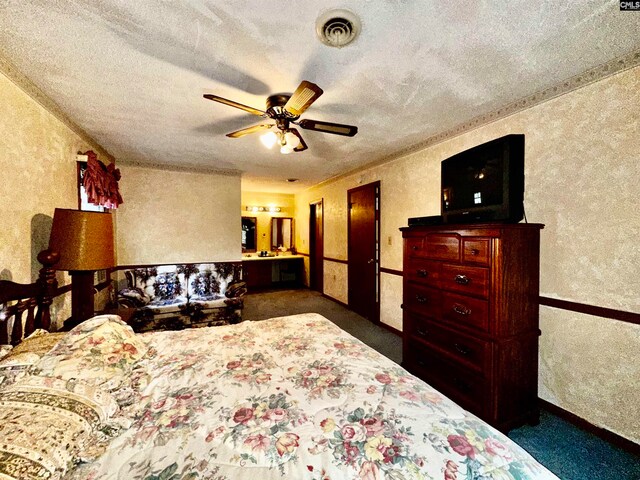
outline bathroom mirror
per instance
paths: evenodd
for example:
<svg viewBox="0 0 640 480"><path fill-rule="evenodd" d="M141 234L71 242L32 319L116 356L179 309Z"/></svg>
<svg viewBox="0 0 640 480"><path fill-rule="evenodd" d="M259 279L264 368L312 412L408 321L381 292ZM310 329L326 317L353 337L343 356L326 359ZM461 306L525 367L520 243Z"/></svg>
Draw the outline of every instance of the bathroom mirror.
<svg viewBox="0 0 640 480"><path fill-rule="evenodd" d="M293 238L294 238L293 229L293 219L284 217L273 217L271 220L271 249L275 250L282 246L289 250L294 247Z"/></svg>
<svg viewBox="0 0 640 480"><path fill-rule="evenodd" d="M242 252L255 252L257 249L257 217L246 217L242 216Z"/></svg>

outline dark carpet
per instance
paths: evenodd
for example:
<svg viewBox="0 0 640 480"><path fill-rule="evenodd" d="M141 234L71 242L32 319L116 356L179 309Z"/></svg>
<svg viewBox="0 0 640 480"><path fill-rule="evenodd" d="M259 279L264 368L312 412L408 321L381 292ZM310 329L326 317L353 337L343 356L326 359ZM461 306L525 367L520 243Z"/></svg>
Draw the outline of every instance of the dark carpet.
<svg viewBox="0 0 640 480"><path fill-rule="evenodd" d="M541 413L540 425L534 426L525 426L510 432L509 437L519 444L562 480L640 480L640 458L618 448L544 410ZM322 296L317 292L306 289L261 292L247 295L242 319L251 320L260 320L280 316L312 312L319 313L335 323L340 327L395 362L400 363L402 356L402 339L388 330L377 326L339 304ZM629 419L635 421L640 419Z"/></svg>
<svg viewBox="0 0 640 480"><path fill-rule="evenodd" d="M312 312L321 314L361 341L397 363L401 363L402 353L402 338L381 327L375 325L369 321L339 304L324 297L320 293L306 289L298 289L296 290L282 290L251 294L247 295L242 315L245 320L261 320L281 316Z"/></svg>
<svg viewBox="0 0 640 480"><path fill-rule="evenodd" d="M564 420L544 410L541 410L540 424L534 427L526 426L510 431L508 436L526 450L541 463L563 480L640 480L640 459L621 449L606 442L592 434L578 428Z"/></svg>

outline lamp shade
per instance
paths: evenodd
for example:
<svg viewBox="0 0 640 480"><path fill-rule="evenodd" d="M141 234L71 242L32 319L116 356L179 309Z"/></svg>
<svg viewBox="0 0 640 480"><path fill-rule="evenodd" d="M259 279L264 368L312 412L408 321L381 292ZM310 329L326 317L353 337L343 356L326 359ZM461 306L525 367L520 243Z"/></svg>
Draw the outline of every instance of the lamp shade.
<svg viewBox="0 0 640 480"><path fill-rule="evenodd" d="M55 210L49 245L49 249L60 254L60 261L54 266L58 270L76 271L99 270L113 267L115 262L114 255L113 226L111 213L102 213L56 208Z"/></svg>

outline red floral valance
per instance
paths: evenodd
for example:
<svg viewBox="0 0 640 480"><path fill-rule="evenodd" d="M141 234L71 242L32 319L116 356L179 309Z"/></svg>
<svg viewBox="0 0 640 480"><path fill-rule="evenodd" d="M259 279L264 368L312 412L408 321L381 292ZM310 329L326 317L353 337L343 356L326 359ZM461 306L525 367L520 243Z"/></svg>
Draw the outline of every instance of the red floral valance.
<svg viewBox="0 0 640 480"><path fill-rule="evenodd" d="M112 209L117 208L123 201L118 188L118 182L121 177L120 171L116 168L114 163L110 163L107 167L97 158L97 154L91 150L84 153L88 157L87 168L84 174L83 185L85 189L90 203Z"/></svg>

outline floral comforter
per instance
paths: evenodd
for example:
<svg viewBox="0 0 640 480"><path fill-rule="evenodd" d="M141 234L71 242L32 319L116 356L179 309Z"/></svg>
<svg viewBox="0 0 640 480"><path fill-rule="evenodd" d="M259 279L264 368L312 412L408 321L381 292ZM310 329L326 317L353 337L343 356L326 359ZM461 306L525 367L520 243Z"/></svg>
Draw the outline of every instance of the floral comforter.
<svg viewBox="0 0 640 480"><path fill-rule="evenodd" d="M131 424L97 460L79 466L65 478L89 480L116 479L171 480L204 479L370 479L519 480L556 478L517 445L406 371L317 314L304 314L230 326L143 334L149 350L133 371L131 398L120 414Z"/></svg>

